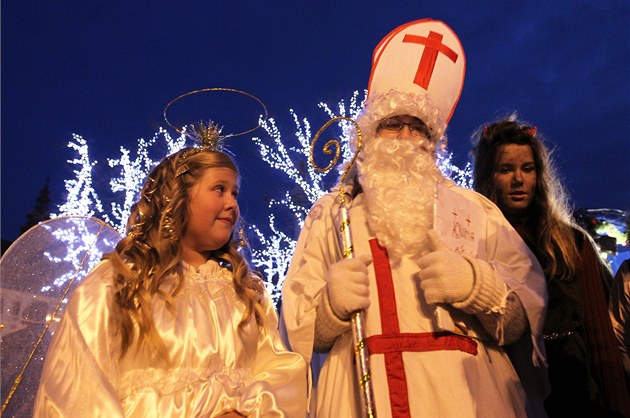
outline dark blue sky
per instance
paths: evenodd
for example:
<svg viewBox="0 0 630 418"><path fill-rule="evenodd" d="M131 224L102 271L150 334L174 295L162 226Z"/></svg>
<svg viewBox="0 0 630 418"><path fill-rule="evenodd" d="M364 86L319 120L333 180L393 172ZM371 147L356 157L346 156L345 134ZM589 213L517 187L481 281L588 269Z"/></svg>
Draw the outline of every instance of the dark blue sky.
<svg viewBox="0 0 630 418"><path fill-rule="evenodd" d="M48 176L54 205L64 201L64 180L74 177L66 160L75 156L67 146L73 132L83 136L93 148L95 160L118 156L120 145L131 147L140 137L150 138L163 123L161 109L175 96L194 89L216 86L240 88L255 94L266 103L270 115L281 121L284 134L292 133L289 108L320 126L326 121L316 104L321 101L332 104L367 86L372 50L384 35L402 23L427 17L445 21L460 36L467 58L467 71L463 94L447 132L455 160L466 162L470 134L481 124L513 110L537 126L556 149L556 161L576 207L630 209L630 4L627 0L493 1L263 1L63 1L12 0L2 2L1 26L2 64L1 222L3 239L15 240ZM246 207L259 205L255 172L244 171ZM251 142L243 152L251 158Z"/></svg>

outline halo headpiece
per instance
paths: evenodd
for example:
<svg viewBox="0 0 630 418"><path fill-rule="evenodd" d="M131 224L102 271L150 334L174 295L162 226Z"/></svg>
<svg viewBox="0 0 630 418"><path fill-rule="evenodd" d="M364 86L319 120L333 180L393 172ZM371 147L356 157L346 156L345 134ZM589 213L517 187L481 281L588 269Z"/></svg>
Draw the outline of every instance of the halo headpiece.
<svg viewBox="0 0 630 418"><path fill-rule="evenodd" d="M182 165L186 159L193 155L205 150L220 151L224 151L224 142L226 138L244 135L254 131L260 127L260 120L266 120L268 115L266 107L260 99L252 94L238 89L219 87L214 87L190 91L179 96L170 101L165 107L163 111L163 117L168 126L180 133L190 138L200 146L188 148L180 154L177 165ZM173 125L169 120L167 116L167 112L172 105L185 97L197 94L218 91L236 93L250 98L257 102L262 108L263 114L256 125L252 128L241 131L236 133L222 134L223 127L211 119L186 124L181 128Z"/></svg>

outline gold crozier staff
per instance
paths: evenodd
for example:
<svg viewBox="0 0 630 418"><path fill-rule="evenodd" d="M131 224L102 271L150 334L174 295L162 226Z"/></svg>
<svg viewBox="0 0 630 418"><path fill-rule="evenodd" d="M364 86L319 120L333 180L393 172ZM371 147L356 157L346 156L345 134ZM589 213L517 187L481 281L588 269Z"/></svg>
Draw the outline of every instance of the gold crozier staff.
<svg viewBox="0 0 630 418"><path fill-rule="evenodd" d="M356 151L340 178L339 187L339 197L341 221L339 233L342 239L344 258L354 258L350 221L344 189L344 183L362 147L362 139L360 127L353 119L342 116L338 116L330 120L317 131L310 145L310 162L317 172L326 172L338 163L341 146L339 141L332 139L325 143L323 150L327 154L332 154L331 147L335 147L335 156L329 165L323 168L318 167L314 160L314 150L315 144L322 132L335 122L339 120L345 120L351 122L357 131L357 142ZM356 375L360 389L362 412L364 418L376 418L369 362L369 355L366 342L363 311L358 311L353 313L351 317L353 341L355 354Z"/></svg>

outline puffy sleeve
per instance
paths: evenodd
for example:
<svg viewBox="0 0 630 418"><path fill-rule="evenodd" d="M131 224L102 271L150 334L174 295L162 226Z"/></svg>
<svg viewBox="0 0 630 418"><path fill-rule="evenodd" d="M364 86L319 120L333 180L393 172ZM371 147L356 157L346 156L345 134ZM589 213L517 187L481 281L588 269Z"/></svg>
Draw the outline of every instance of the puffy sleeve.
<svg viewBox="0 0 630 418"><path fill-rule="evenodd" d="M113 295L113 286L110 278L112 273L108 262L101 262L72 293L50 345L47 353L34 408L34 417L77 417L95 416L124 417L116 388L118 379L117 364L115 356L119 351L110 336L109 321L110 316L109 303Z"/></svg>
<svg viewBox="0 0 630 418"><path fill-rule="evenodd" d="M265 293L267 309L266 313L265 332L259 341L256 360L252 368L252 375L255 382L264 382L270 386L277 407L285 413L287 417L297 417L302 418L306 416L307 391L307 370L306 361L298 354L287 350L280 336L278 329L278 318L273 304L269 295ZM260 410L251 416L266 416L264 411ZM243 413L248 411L241 409Z"/></svg>
<svg viewBox="0 0 630 418"><path fill-rule="evenodd" d="M328 194L317 201L311 209L306 219L298 240L296 248L282 291L283 300L282 305L283 317L291 349L301 354L305 359L307 363L311 361L315 335L315 325L318 306L321 300L321 293L325 286L325 273L327 267L340 259L341 252L332 212L333 208L339 206L334 204L335 195Z"/></svg>

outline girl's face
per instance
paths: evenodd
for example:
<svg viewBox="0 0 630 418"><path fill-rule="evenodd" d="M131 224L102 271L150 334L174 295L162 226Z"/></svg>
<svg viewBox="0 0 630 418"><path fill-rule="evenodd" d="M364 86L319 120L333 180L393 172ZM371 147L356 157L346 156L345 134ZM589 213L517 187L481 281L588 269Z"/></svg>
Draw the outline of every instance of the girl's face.
<svg viewBox="0 0 630 418"><path fill-rule="evenodd" d="M515 215L521 213L527 209L535 197L535 191L537 179L536 168L532 150L528 145L506 144L499 149L499 160L493 176L496 195L497 197L497 204L504 214Z"/></svg>
<svg viewBox="0 0 630 418"><path fill-rule="evenodd" d="M219 249L228 242L239 214L239 208L236 200L239 186L238 175L233 169L220 167L222 168L210 168L206 169L199 181L192 188L189 192L189 202L188 225L182 241L185 253L191 250L195 253L202 254Z"/></svg>

